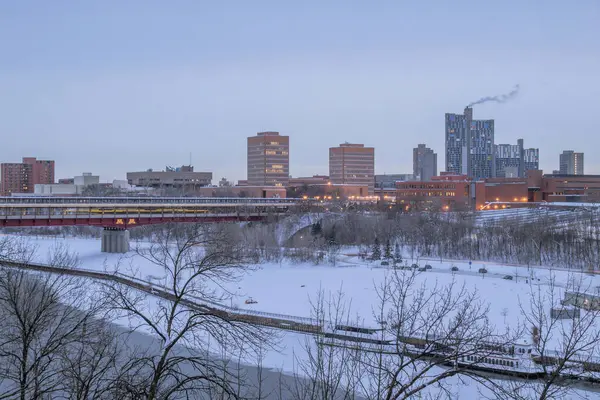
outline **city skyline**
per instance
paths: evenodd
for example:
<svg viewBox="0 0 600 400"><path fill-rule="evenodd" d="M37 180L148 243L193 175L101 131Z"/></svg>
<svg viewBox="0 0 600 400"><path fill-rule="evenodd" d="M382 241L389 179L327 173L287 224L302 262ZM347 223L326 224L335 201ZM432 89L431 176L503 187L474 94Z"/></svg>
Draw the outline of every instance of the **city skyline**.
<svg viewBox="0 0 600 400"><path fill-rule="evenodd" d="M291 175L300 177L327 172L327 147L345 141L370 144L378 153L376 173L409 173L412 169L411 147L423 142L440 154L439 165L444 165L443 113L458 112L475 99L507 92L520 83L520 94L504 104L486 103L473 106L478 119L495 119L496 135L509 144L523 137L527 143L540 143L540 167L545 171L556 169L557 154L566 148L584 149L597 144L595 106L600 84L600 55L592 50L600 31L597 20L600 5L596 1L582 0L575 8L554 0L538 7L513 0L496 4L476 3L399 4L387 1L379 5L307 2L284 6L267 0L234 6L188 2L177 7L153 2L108 2L99 8L90 3L36 2L36 7L21 3L0 5L0 34L12 40L1 42L0 86L6 94L0 101L3 112L0 131L12 139L0 146L0 159L8 162L29 154L57 161L56 177L74 176L83 168L100 174L102 181L124 178L124 171L188 163L190 151L197 170L213 170L214 176L237 180L245 178L245 137L259 131L276 130L292 137ZM586 154L586 172L600 173L600 154ZM447 22L460 19L470 21L447 28Z"/></svg>

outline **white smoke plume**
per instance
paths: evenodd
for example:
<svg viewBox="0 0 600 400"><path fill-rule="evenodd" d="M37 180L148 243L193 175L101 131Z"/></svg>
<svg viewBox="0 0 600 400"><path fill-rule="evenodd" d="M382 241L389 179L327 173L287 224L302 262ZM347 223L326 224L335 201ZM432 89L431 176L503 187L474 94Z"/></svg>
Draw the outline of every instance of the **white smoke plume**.
<svg viewBox="0 0 600 400"><path fill-rule="evenodd" d="M513 98L516 97L519 91L519 83L513 89L513 90L506 94L504 94L493 96L484 97L469 104L467 107L471 107L474 105L490 102L504 103Z"/></svg>

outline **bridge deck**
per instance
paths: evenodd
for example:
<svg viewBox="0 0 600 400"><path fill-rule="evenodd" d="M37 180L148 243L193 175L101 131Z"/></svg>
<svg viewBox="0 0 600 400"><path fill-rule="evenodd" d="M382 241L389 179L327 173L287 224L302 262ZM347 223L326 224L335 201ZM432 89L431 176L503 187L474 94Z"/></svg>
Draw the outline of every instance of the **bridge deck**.
<svg viewBox="0 0 600 400"><path fill-rule="evenodd" d="M273 214L278 215L285 213L291 208L301 203L296 199L264 198L208 198L122 197L35 197L0 197L0 226L9 227L32 226L70 226L83 225L122 228L144 225L172 222L216 222L261 220Z"/></svg>

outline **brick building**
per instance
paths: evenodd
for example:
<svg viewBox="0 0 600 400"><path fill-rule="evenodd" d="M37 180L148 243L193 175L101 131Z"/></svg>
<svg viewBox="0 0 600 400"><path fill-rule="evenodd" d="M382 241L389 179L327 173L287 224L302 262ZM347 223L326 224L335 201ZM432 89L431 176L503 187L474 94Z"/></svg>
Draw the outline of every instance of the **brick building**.
<svg viewBox="0 0 600 400"><path fill-rule="evenodd" d="M345 185L368 186L369 195L373 195L375 182L374 175L374 147L366 147L362 144L356 144L344 143L337 147L333 147L329 149L329 176L332 184Z"/></svg>
<svg viewBox="0 0 600 400"><path fill-rule="evenodd" d="M283 136L276 132L268 131L270 132L260 132L255 136L247 137L247 184L251 186L287 186L289 182L289 136Z"/></svg>
<svg viewBox="0 0 600 400"><path fill-rule="evenodd" d="M3 196L9 196L14 193L34 193L34 188L36 184L50 184L54 183L55 175L55 162L51 160L38 160L34 157L24 157L21 163L2 163L0 167L1 172L0 194Z"/></svg>
<svg viewBox="0 0 600 400"><path fill-rule="evenodd" d="M564 202L600 202L600 175L579 175L557 174L542 175L536 175L529 180L530 187L532 191L531 201Z"/></svg>
<svg viewBox="0 0 600 400"><path fill-rule="evenodd" d="M470 190L471 182L466 175L457 175L445 173L442 175L433 177L428 181L396 182L396 203L403 206L406 210L414 209L423 210L467 210L471 209L471 205Z"/></svg>

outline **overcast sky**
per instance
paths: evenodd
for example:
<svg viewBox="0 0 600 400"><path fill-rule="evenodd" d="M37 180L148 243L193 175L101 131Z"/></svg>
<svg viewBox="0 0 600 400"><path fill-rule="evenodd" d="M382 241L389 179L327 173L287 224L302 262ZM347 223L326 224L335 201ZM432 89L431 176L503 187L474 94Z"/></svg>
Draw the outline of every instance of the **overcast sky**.
<svg viewBox="0 0 600 400"><path fill-rule="evenodd" d="M423 142L438 152L438 168L444 167L444 112L462 112L465 105L483 96L501 94L520 84L520 94L509 103L475 105L474 118L496 119L496 143L513 143L524 137L526 147L540 147L541 167L547 172L558 168L558 155L564 148L585 152L585 173L600 173L600 0L397 1L260 1L159 1L137 0L69 1L21 1L0 3L0 161L17 163L23 155L55 160L57 178L88 172L100 174L103 181L125 178L125 172L187 164L191 155L196 171L212 171L215 178L244 179L246 174L246 137L265 130L276 130L291 137L290 170L294 177L328 172L328 147L347 141L376 147L376 173L412 173L412 148Z"/></svg>

